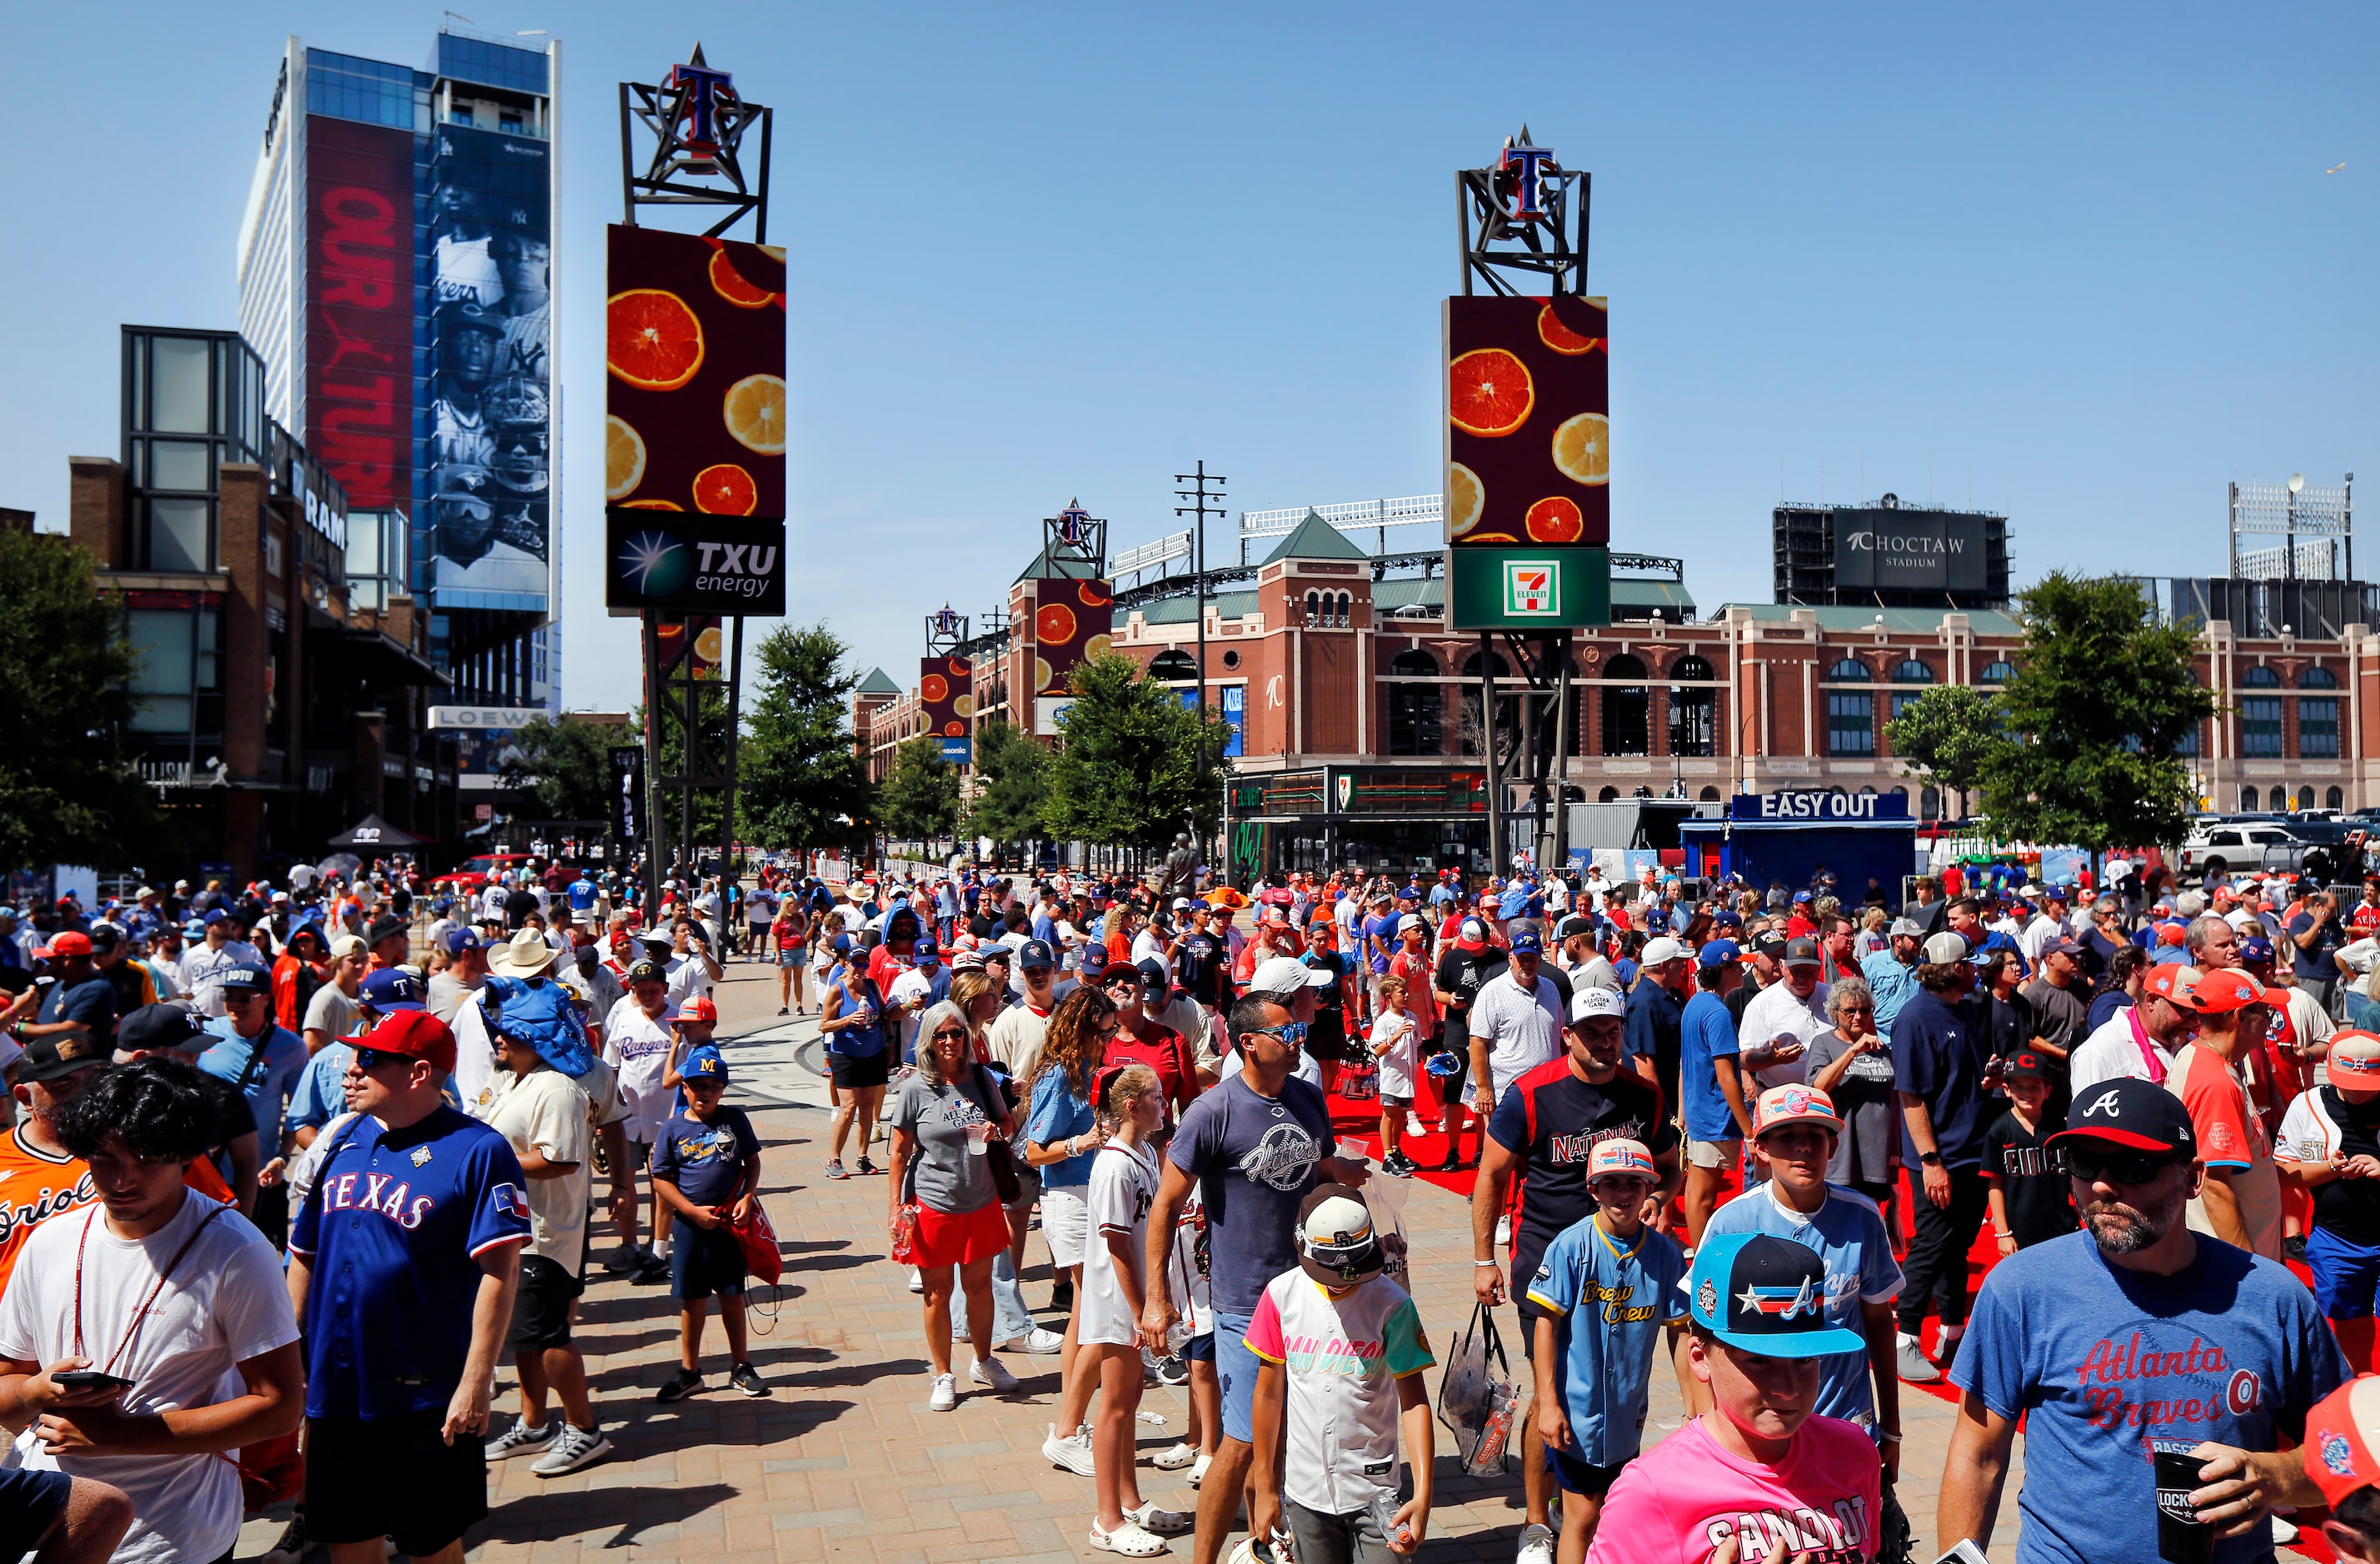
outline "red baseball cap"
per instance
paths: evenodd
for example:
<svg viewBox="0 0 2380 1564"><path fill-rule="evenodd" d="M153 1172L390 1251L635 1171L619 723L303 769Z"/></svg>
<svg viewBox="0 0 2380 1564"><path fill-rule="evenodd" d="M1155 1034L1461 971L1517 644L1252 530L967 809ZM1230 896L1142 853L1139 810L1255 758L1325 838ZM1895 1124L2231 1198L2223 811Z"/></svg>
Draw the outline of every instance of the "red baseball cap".
<svg viewBox="0 0 2380 1564"><path fill-rule="evenodd" d="M2258 1002L2277 1009L2287 1009L2288 996L2284 990L2258 984L2249 974L2236 969L2223 968L2206 972L2200 976L2194 994L2196 1008L2202 1013L2229 1013Z"/></svg>
<svg viewBox="0 0 2380 1564"><path fill-rule="evenodd" d="M56 935L50 943L49 950L52 956L58 957L93 954L92 941L88 935L79 931L68 930Z"/></svg>
<svg viewBox="0 0 2380 1564"><path fill-rule="evenodd" d="M358 1047L424 1060L444 1072L453 1072L456 1060L456 1040L448 1025L426 1010L397 1011L384 1017L372 1031L356 1042Z"/></svg>
<svg viewBox="0 0 2380 1564"><path fill-rule="evenodd" d="M679 1008L678 1018L683 1020L715 1024L719 1018L716 1003L708 996L700 996L687 1001Z"/></svg>
<svg viewBox="0 0 2380 1564"><path fill-rule="evenodd" d="M2195 1012L2199 1007L2197 994L2204 976L2198 970L2180 964L2161 964L2154 967L2145 986L2145 993L2157 995L2180 1008Z"/></svg>
<svg viewBox="0 0 2380 1564"><path fill-rule="evenodd" d="M2306 1472L2332 1509L2356 1491L2380 1480L2380 1376L2362 1376L2338 1388L2313 1407L2307 1415L2301 1455Z"/></svg>

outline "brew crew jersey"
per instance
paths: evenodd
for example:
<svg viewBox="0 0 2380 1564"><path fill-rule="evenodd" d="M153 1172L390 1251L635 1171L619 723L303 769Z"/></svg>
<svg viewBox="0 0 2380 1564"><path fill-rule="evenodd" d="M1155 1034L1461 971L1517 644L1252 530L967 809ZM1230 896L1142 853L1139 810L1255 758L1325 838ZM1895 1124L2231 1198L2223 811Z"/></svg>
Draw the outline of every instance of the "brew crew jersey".
<svg viewBox="0 0 2380 1564"><path fill-rule="evenodd" d="M1565 1229L1548 1247L1525 1287L1528 1300L1557 1319L1563 1406L1576 1448L1565 1453L1591 1466L1617 1466L1637 1455L1649 1406L1649 1386L1664 1328L1683 1324L1688 1315L1681 1284L1687 1269L1682 1248L1669 1236L1644 1226L1626 1244L1606 1232L1597 1217Z"/></svg>
<svg viewBox="0 0 2380 1564"><path fill-rule="evenodd" d="M311 1266L305 1316L308 1416L372 1419L444 1408L464 1371L483 1254L504 1243L525 1243L531 1237L526 1176L502 1134L443 1105L418 1123L393 1132L363 1114L342 1128L290 1234L289 1248Z"/></svg>

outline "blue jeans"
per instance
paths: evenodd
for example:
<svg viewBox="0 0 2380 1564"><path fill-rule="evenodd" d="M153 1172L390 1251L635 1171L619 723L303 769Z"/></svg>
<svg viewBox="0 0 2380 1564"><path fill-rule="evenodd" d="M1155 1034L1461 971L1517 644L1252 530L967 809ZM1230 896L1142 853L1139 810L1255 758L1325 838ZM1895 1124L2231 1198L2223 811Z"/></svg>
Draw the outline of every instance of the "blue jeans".
<svg viewBox="0 0 2380 1564"><path fill-rule="evenodd" d="M996 1344L1025 1337L1036 1328L1036 1323L1026 1305L1020 1280L1008 1255L1004 1252L995 1258L992 1269L992 1291L995 1315L992 1340ZM969 1334L965 1318L965 1304L963 1291L954 1289L950 1302L953 1340L965 1340Z"/></svg>
<svg viewBox="0 0 2380 1564"><path fill-rule="evenodd" d="M1245 1343L1252 1318L1251 1315L1234 1315L1217 1310L1214 1315L1214 1352L1220 1387L1222 1432L1224 1437L1253 1445L1253 1406L1257 1379L1264 1361Z"/></svg>
<svg viewBox="0 0 2380 1564"><path fill-rule="evenodd" d="M2317 1225L2306 1237L2306 1262L2312 1274L2317 1304L2325 1317L2335 1320L2374 1317L2376 1294L2380 1294L2380 1249L2350 1243Z"/></svg>

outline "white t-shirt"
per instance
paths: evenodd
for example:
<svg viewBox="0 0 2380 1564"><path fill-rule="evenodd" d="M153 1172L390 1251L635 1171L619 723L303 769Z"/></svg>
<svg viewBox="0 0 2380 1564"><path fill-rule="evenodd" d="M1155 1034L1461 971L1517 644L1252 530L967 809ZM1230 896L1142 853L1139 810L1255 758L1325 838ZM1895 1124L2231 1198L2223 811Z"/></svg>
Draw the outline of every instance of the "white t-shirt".
<svg viewBox="0 0 2380 1564"><path fill-rule="evenodd" d="M1373 1024L1367 1039L1376 1055L1379 1077L1379 1090L1382 1097L1412 1098L1415 1095L1414 1073L1417 1064L1416 1026L1411 1012L1383 1012ZM1390 1044L1385 1053L1377 1052L1383 1043Z"/></svg>
<svg viewBox="0 0 2380 1564"><path fill-rule="evenodd" d="M496 1073L493 1038L487 1030L482 1006L467 999L456 1007L449 1023L456 1042L456 1061L451 1074L457 1102L468 1112L483 1119L492 1100L493 1078Z"/></svg>
<svg viewBox="0 0 2380 1564"><path fill-rule="evenodd" d="M504 1136L516 1154L531 1148L549 1162L577 1164L571 1171L559 1177L528 1179L527 1195L533 1234L525 1253L551 1260L577 1274L583 1261L592 1181L591 1134L593 1111L589 1095L579 1083L550 1067L540 1067L521 1076L504 1071L495 1082L492 1105L479 1117Z"/></svg>
<svg viewBox="0 0 2380 1564"><path fill-rule="evenodd" d="M1109 1234L1129 1235L1133 1256L1145 1255L1148 1221L1159 1183L1158 1154L1147 1145L1134 1150L1111 1143L1095 1155L1087 1194L1089 1231L1082 1270L1082 1294L1077 1340L1081 1341L1131 1346L1138 1341L1137 1323L1122 1289L1106 1239Z"/></svg>
<svg viewBox="0 0 2380 1564"><path fill-rule="evenodd" d="M1033 1078L1045 1038L1050 1012L1037 1012L1030 1004L1010 1006L994 1018L983 1036L990 1059L1004 1065L1022 1092Z"/></svg>
<svg viewBox="0 0 2380 1564"><path fill-rule="evenodd" d="M74 1354L78 1249L81 1249L83 1356L136 1382L121 1403L136 1415L214 1405L248 1393L235 1365L294 1342L299 1338L278 1255L261 1233L238 1213L198 1194L185 1194L182 1208L164 1229L141 1241L117 1238L98 1205L41 1224L25 1242L0 1304L0 1356L45 1364ZM171 1456L49 1456L28 1431L17 1440L20 1465L111 1483L133 1500L137 1519L112 1558L119 1564L208 1564L234 1546L243 1514L237 1470L213 1453ZM138 1310L178 1253L181 1260L121 1358L114 1357Z"/></svg>
<svg viewBox="0 0 2380 1564"><path fill-rule="evenodd" d="M1163 969L1170 983L1172 973L1172 964L1166 954L1166 943L1151 929L1145 927L1135 936L1131 948L1131 961L1135 965L1146 960L1155 959Z"/></svg>
<svg viewBox="0 0 2380 1564"><path fill-rule="evenodd" d="M1832 1028L1824 1012L1829 991L1828 984L1818 984L1806 1000L1794 997L1788 982L1781 978L1757 993L1746 1005L1739 1034L1740 1046L1746 1049L1769 1044L1779 1036L1792 1036L1804 1045L1804 1053L1754 1073L1760 1089L1801 1083L1805 1079L1807 1046Z"/></svg>
<svg viewBox="0 0 2380 1564"><path fill-rule="evenodd" d="M691 952L686 954L673 957L668 964L668 985L665 1015L674 1019L684 1004L695 999L707 997L711 993L713 982L700 954Z"/></svg>
<svg viewBox="0 0 2380 1564"><path fill-rule="evenodd" d="M924 969L915 966L904 968L894 979L886 997L890 1005L898 1008L906 1006L914 998L930 997L932 987L930 976ZM923 1012L908 1012L905 1009L896 1017L901 1049L900 1059L914 1058Z"/></svg>
<svg viewBox="0 0 2380 1564"><path fill-rule="evenodd" d="M616 1072L620 1092L629 1107L626 1133L632 1141L650 1143L656 1139L659 1127L670 1117L674 1093L662 1085L674 1039L667 1011L661 1020L647 1015L631 994L616 1003L602 1024L603 1061Z"/></svg>

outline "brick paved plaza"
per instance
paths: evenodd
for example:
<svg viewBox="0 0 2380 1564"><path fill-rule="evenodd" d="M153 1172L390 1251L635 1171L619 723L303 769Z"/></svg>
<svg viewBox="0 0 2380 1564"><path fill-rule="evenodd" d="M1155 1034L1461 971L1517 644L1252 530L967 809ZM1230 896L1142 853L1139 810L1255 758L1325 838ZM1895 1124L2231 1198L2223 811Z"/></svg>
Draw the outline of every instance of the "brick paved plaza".
<svg viewBox="0 0 2380 1564"><path fill-rule="evenodd" d="M1058 1397L1057 1359L1004 1354L1024 1383L1018 1396L965 1395L955 1413L929 1412L920 1307L902 1271L884 1262L884 1180L825 1180L825 1084L802 1062L816 1060L816 1024L778 1021L773 970L732 963L717 992L737 1101L750 1109L766 1146L764 1197L787 1256L782 1308L771 1334L754 1336L752 1357L776 1394L753 1400L726 1388L716 1323L706 1340L707 1390L674 1406L651 1399L675 1360L675 1315L665 1287L636 1287L598 1271L582 1305L579 1334L604 1426L618 1452L605 1463L548 1482L530 1475L526 1459L492 1466L491 1518L471 1540L483 1564L594 1564L595 1559L752 1564L831 1559L910 1564L1090 1558L1091 1480L1051 1468L1038 1449ZM1407 1204L1415 1294L1440 1356L1471 1314L1467 1204L1415 1179ZM1440 1428L1439 1499L1423 1560L1510 1560L1522 1514L1518 1476L1486 1482L1449 1476L1451 1444ZM1907 1388L1904 1497L1929 1559L1935 1495L1951 1418L1948 1402ZM1143 1403L1168 1421L1139 1429L1145 1452L1170 1446L1184 1430L1184 1391L1152 1386ZM1171 1508L1193 1509L1196 1496L1175 1474L1142 1468L1143 1495ZM1667 1372L1655 1376L1652 1437L1674 1425L1680 1404ZM1037 1238L1028 1253L1026 1294L1038 1308L1049 1301L1048 1255ZM281 1529L278 1518L248 1524L237 1557L257 1558ZM1992 1559L2013 1558L2014 1479ZM497 1427L507 1425L517 1399L509 1365L500 1374ZM1188 1558L1187 1537L1175 1540L1172 1557Z"/></svg>

